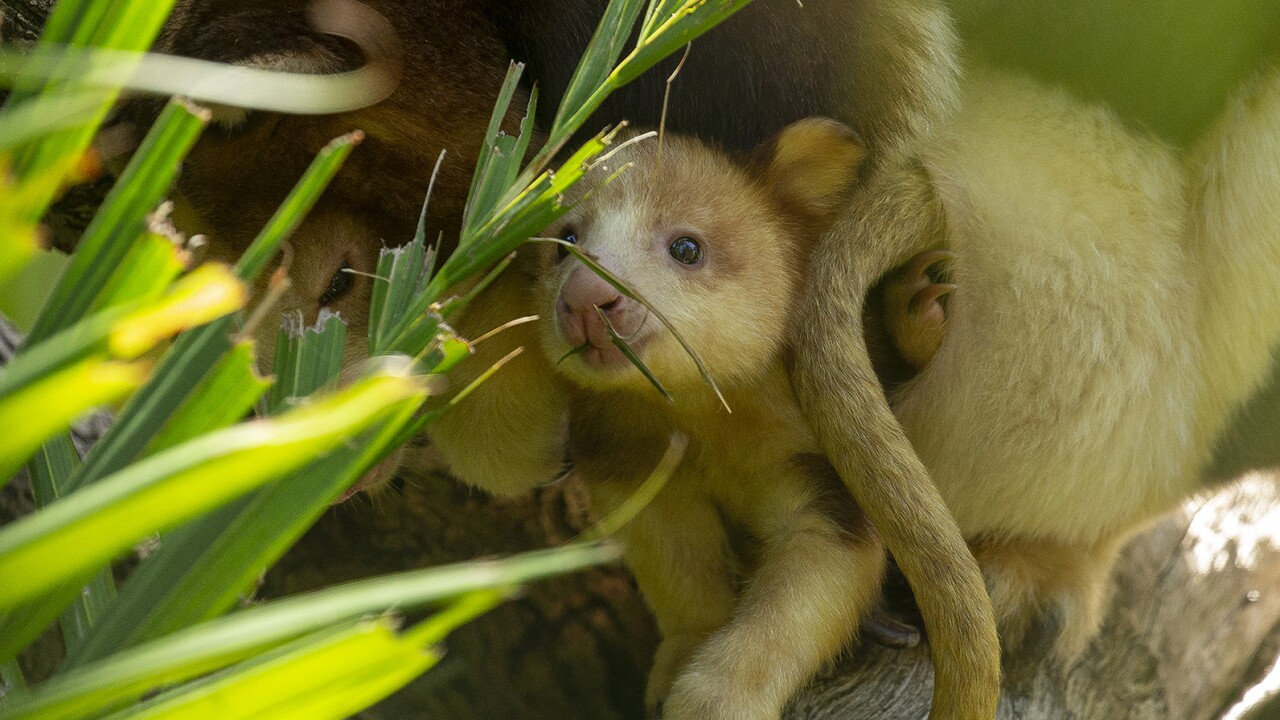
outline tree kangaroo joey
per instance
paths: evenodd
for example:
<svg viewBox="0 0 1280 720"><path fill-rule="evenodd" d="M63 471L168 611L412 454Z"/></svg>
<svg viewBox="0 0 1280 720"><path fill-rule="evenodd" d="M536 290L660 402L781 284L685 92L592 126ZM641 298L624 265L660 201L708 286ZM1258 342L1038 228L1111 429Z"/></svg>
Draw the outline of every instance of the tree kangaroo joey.
<svg viewBox="0 0 1280 720"><path fill-rule="evenodd" d="M976 68L966 76L959 111L924 149L858 187L845 213L814 250L810 295L801 310L792 374L797 396L827 455L841 474L900 471L868 447L899 430L892 415L871 413L863 345L855 333L863 295L880 271L923 249L945 247L955 254L951 272L958 289L948 298L945 336L929 364L889 396L893 410L978 558L995 606L1004 645L1030 661L1049 653L1068 659L1085 646L1098 626L1110 571L1122 543L1145 524L1206 484L1206 470L1224 429L1273 372L1280 332L1280 72L1274 66L1244 85L1194 152L1185 154L1126 126L1108 109L1014 76ZM916 519L910 502L887 503L898 532L910 533ZM918 555L897 558L904 566L929 559Z"/></svg>
<svg viewBox="0 0 1280 720"><path fill-rule="evenodd" d="M667 719L776 720L789 697L852 639L879 596L886 555L878 535L823 456L791 392L786 366L795 305L808 276L812 246L834 218L866 154L852 130L831 120L812 119L791 125L748 166L694 140L677 136L622 148L612 159L631 167L568 213L549 233L579 246L654 306L691 344L720 386L731 413L704 382L693 360L644 303L630 298L564 251L544 254L543 279L532 303L542 317L543 350L570 385L570 450L598 514L606 514L623 503L649 475L676 432L688 437L688 451L658 496L621 530L626 555L664 635L650 675L646 700ZM939 298L949 287L930 281L925 268L942 256L927 252L886 283L890 337L896 346L918 348L941 336ZM611 332L621 336L675 398L668 403L613 343ZM994 708L956 706L952 717L978 718Z"/></svg>

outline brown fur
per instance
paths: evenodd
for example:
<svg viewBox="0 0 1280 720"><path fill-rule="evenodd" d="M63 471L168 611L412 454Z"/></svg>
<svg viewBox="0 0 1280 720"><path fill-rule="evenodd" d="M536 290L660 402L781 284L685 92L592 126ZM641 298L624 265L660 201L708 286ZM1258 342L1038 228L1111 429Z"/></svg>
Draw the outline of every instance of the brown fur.
<svg viewBox="0 0 1280 720"><path fill-rule="evenodd" d="M411 238L436 159L442 151L447 151L433 195L428 230L431 239L441 232L454 239L473 166L509 57L481 4L457 0L375 1L368 3L387 17L394 27L414 29L402 35L405 69L402 82L388 99L372 107L338 115L313 117L252 114L241 127L211 127L187 160L177 188L199 225L195 230L208 233L223 254L234 254L253 238L325 142L352 129L364 130L366 139L338 175L321 204L331 212L351 215L364 230L357 239L373 258L384 244L399 244ZM311 31L303 20L303 0L190 0L180 4L167 29L163 50L204 59L278 65L294 71L329 72L357 65L362 59L343 41ZM324 228L308 225L296 233L302 243ZM512 123L522 114L523 104L518 97L512 106ZM445 68L450 72L423 72L424 68Z"/></svg>

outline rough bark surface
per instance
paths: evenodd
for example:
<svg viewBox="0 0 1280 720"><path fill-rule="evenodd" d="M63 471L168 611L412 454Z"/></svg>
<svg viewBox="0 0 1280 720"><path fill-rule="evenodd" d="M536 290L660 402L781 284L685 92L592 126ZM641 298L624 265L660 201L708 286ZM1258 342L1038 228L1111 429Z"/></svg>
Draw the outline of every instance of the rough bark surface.
<svg viewBox="0 0 1280 720"><path fill-rule="evenodd" d="M641 717L643 679L657 640L656 629L626 572L613 567L533 585L521 597L451 636L445 663L401 693L361 716L369 719L440 718L484 720L502 718L590 718L604 720ZM268 575L261 594L272 597L348 579L561 544L569 540L589 524L582 488L570 482L537 491L531 498L498 501L442 477L425 477L402 484L395 492L373 500L359 499L329 511L305 539Z"/></svg>
<svg viewBox="0 0 1280 720"><path fill-rule="evenodd" d="M1252 475L1186 505L1129 545L1113 582L1112 605L1100 637L1078 662L1067 668L1022 662L1005 688L999 719L1041 718L1163 720L1210 720L1221 717L1275 661L1280 648L1280 490L1272 477ZM367 718L636 718L645 665L654 643L653 630L626 579L611 572L535 586L526 598L470 627L450 641L451 663L363 716ZM438 478L406 487L397 508L335 508L271 576L265 589L273 593L458 557L514 550L532 543L564 540L584 517L577 492L572 486L542 491L531 502L491 502ZM865 646L854 649L794 701L787 720L906 720L927 715L933 673L926 647L900 651Z"/></svg>
<svg viewBox="0 0 1280 720"><path fill-rule="evenodd" d="M54 0L0 0L0 39L7 41L32 41L36 39L54 3Z"/></svg>
<svg viewBox="0 0 1280 720"><path fill-rule="evenodd" d="M1000 720L1041 718L1131 720L1163 719L1208 720L1221 717L1276 659L1280 643L1280 494L1274 478L1255 474L1191 502L1130 543L1113 579L1111 607L1099 637L1082 657L1070 667L1014 667L1012 674L1025 676L1007 683L999 711ZM789 718L811 720L858 717L879 720L925 717L932 676L923 647L902 653L864 648L798 699Z"/></svg>

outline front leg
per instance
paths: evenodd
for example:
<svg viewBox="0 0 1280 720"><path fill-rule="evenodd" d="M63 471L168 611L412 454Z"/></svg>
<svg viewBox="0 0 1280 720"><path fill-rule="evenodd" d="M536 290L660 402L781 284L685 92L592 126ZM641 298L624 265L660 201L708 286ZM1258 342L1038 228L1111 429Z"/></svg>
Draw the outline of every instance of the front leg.
<svg viewBox="0 0 1280 720"><path fill-rule="evenodd" d="M436 419L428 428L432 451L442 460L451 474L465 482L499 495L518 495L554 479L563 473L568 439L568 390L542 351L536 324L522 324L505 330L479 344L474 355L450 375L450 383L458 391L513 351L523 349L469 395ZM529 268L534 259L521 257L476 298L456 326L462 336L473 339L518 318L532 316L537 309L530 295L534 280ZM423 455L425 464L433 455Z"/></svg>
<svg viewBox="0 0 1280 720"><path fill-rule="evenodd" d="M697 647L729 620L735 602L728 558L728 541L718 511L705 496L689 489L691 479L674 476L656 498L617 534L624 544L624 556L657 620L662 636L649 676L645 701L650 718L659 713L674 681ZM617 507L634 489L633 485L616 482L590 484L594 510L602 515Z"/></svg>
<svg viewBox="0 0 1280 720"><path fill-rule="evenodd" d="M667 702L664 720L777 720L790 697L857 634L859 624L878 600L886 561L880 541L853 502L842 491L837 497L846 504L840 514L855 523L839 522L810 496L803 482L782 482L759 506L770 515L764 521L762 559L749 581L731 621L698 649L685 671L677 679Z"/></svg>

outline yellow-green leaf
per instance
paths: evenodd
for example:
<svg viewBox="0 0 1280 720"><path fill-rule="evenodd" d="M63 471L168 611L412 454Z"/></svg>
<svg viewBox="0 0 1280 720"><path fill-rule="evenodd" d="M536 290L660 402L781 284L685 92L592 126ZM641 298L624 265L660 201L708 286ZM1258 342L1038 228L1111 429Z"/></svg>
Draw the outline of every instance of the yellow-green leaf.
<svg viewBox="0 0 1280 720"><path fill-rule="evenodd" d="M388 373L369 377L331 397L273 419L247 423L203 436L137 463L0 530L0 608L12 608L54 586L82 577L151 533L167 529L290 472L384 418L422 400L426 395L420 380Z"/></svg>
<svg viewBox="0 0 1280 720"><path fill-rule="evenodd" d="M188 328L200 325L239 309L247 300L247 290L226 265L207 264L198 268L177 282L163 300L129 314L115 325L108 340L111 352L118 357L134 357L148 350L160 341Z"/></svg>
<svg viewBox="0 0 1280 720"><path fill-rule="evenodd" d="M47 438L68 427L79 416L91 408L116 401L140 385L146 378L146 369L142 364L89 359L47 376L0 401L0 428L4 428L4 438L0 445L0 485L4 484Z"/></svg>

